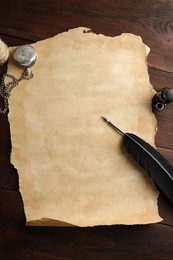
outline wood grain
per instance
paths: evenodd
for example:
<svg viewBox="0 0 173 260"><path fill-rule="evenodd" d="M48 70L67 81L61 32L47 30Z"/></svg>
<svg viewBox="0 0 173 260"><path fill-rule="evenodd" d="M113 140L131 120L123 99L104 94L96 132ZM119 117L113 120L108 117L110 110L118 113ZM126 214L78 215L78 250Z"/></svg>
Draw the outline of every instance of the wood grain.
<svg viewBox="0 0 173 260"><path fill-rule="evenodd" d="M161 192L159 199L159 211L163 219L162 223L151 225L123 226L103 226L92 228L63 227L57 228L51 228L25 227L25 218L21 196L19 191L17 170L10 163L10 153L11 149L10 130L8 120L8 115L0 115L0 253L1 259L70 259L172 259L173 251L173 207ZM120 1L108 0L91 0L85 1L79 0L45 1L7 0L0 2L0 36L9 46L13 46L38 41L75 27L82 26L91 28L93 32L113 36L126 32L133 33L141 36L143 40L151 49L148 60L150 80L156 91L165 87L173 87L173 2L168 0L124 0ZM158 123L158 132L156 138L156 144L160 152L173 164L173 140L172 136L173 124L173 105L171 102L164 110L155 112ZM1 76L6 70L6 63L0 70ZM0 100L0 106L2 106L2 100Z"/></svg>

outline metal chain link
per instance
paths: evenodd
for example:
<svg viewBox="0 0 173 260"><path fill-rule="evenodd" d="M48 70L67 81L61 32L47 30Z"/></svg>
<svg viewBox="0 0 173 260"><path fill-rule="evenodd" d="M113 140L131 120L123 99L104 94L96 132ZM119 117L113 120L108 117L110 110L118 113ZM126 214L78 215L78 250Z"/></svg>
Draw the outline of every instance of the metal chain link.
<svg viewBox="0 0 173 260"><path fill-rule="evenodd" d="M20 81L25 80L29 80L33 78L34 76L33 72L28 69L25 69L21 77L17 79L16 77L8 73L3 75L1 80L0 91L0 96L2 97L4 105L4 107L2 110L0 107L0 113L3 114L7 112L8 110L8 100L10 96L11 92L15 86L16 87L20 82ZM5 83L5 78L7 77L9 78L13 81L11 81L6 84Z"/></svg>

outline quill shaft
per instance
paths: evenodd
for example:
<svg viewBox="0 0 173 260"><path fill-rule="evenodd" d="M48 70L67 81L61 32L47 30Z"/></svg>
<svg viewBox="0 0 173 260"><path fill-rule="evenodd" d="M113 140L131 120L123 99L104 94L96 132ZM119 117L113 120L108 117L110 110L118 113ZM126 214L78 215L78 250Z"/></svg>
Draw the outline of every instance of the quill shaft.
<svg viewBox="0 0 173 260"><path fill-rule="evenodd" d="M165 194L172 203L173 203L173 168L171 164L154 148L149 144L139 137L138 136L131 133L124 133L123 139L123 143L125 148L127 152L131 154L131 155L139 165L143 167L148 173L148 174L157 185ZM117 126L116 128L112 123L110 125L110 121L105 119L103 120L109 124L114 130L117 130ZM118 129L119 132L123 133L122 131ZM113 125L114 127L111 126Z"/></svg>

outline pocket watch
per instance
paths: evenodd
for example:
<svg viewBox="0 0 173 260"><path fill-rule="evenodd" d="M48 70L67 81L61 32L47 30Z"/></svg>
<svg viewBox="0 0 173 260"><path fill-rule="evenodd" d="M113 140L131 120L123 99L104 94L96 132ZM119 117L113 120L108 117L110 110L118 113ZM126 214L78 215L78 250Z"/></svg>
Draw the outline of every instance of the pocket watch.
<svg viewBox="0 0 173 260"><path fill-rule="evenodd" d="M18 85L20 81L25 80L29 80L33 78L34 76L33 72L30 69L35 63L37 61L38 57L36 50L31 46L26 44L27 45L23 45L16 48L13 54L14 61L16 65L23 69L23 73L20 78L17 79L14 75L8 74L8 73L3 75L1 80L0 91L0 95L2 98L4 102L4 106L2 110L0 107L0 113L6 113L8 110L8 99L11 93L12 89ZM11 79L11 81L7 83L5 83L5 78L7 77Z"/></svg>

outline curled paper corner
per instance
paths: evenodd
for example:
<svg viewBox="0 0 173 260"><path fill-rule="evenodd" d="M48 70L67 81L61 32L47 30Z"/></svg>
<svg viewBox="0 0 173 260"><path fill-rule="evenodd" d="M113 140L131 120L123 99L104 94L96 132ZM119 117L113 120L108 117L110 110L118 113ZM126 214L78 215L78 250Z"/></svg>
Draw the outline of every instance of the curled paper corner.
<svg viewBox="0 0 173 260"><path fill-rule="evenodd" d="M83 33L91 33L93 31L90 29L85 29L84 28Z"/></svg>
<svg viewBox="0 0 173 260"><path fill-rule="evenodd" d="M34 220L33 220L26 222L26 226L60 226L75 227L75 225L62 221L57 220L53 219L45 218L40 218L42 219Z"/></svg>

